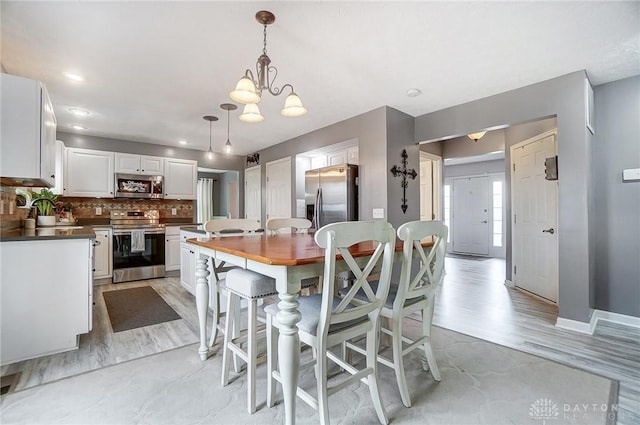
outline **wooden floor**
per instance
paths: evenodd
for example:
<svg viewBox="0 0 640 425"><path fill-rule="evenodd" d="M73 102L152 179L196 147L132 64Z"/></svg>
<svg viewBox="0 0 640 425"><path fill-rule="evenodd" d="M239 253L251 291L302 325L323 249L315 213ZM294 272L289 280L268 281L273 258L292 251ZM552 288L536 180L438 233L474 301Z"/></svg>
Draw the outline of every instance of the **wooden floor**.
<svg viewBox="0 0 640 425"><path fill-rule="evenodd" d="M619 381L618 424L640 424L640 333L637 329L600 322L593 336L556 328L557 308L520 291L505 286L505 260L455 256L446 258L446 275L437 295L434 321L435 325L543 357ZM196 342L198 326L194 298L180 286L178 277L111 285L95 286L94 331L81 337L79 350L8 365L0 370L2 376L22 372L16 391L53 380ZM158 325L116 333L112 333L101 292L141 285L151 285L183 319ZM197 343L194 347L194 357L197 353Z"/></svg>

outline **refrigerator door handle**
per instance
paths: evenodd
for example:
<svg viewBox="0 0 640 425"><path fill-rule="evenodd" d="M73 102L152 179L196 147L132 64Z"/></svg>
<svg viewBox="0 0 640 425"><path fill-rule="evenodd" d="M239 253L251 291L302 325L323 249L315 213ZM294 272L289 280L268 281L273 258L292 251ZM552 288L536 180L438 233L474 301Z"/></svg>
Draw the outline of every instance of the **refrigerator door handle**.
<svg viewBox="0 0 640 425"><path fill-rule="evenodd" d="M316 195L316 205L314 213L315 215L315 228L317 231L320 227L320 218L322 203L322 189L318 187Z"/></svg>

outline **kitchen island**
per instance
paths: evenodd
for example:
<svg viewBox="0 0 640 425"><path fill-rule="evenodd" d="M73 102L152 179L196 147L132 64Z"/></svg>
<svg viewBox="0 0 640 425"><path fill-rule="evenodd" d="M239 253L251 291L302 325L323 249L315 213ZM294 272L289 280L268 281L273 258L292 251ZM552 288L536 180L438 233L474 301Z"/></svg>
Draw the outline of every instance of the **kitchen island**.
<svg viewBox="0 0 640 425"><path fill-rule="evenodd" d="M59 227L7 230L0 232L0 364L2 365L77 348L79 335L89 332L92 328L93 280L93 248L96 233L89 227Z"/></svg>

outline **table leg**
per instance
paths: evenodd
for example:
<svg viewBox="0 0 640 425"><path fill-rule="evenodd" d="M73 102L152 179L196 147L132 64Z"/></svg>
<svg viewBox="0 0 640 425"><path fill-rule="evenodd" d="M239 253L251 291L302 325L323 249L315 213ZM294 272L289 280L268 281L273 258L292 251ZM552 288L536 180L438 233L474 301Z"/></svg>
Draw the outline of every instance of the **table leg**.
<svg viewBox="0 0 640 425"><path fill-rule="evenodd" d="M296 395L298 382L300 355L300 347L297 324L302 319L298 309L299 304L297 300L298 295L285 292L279 292L280 301L278 305L279 311L276 317L276 322L279 330L278 349L279 370L281 375L285 413L285 421L286 425L291 425L295 424L295 415Z"/></svg>
<svg viewBox="0 0 640 425"><path fill-rule="evenodd" d="M208 256L197 252L196 256L196 268L195 272L196 280L195 290L196 294L196 303L199 325L200 341L199 354L202 361L207 360L208 350L207 337L206 337L209 291L208 277L210 273L208 269Z"/></svg>

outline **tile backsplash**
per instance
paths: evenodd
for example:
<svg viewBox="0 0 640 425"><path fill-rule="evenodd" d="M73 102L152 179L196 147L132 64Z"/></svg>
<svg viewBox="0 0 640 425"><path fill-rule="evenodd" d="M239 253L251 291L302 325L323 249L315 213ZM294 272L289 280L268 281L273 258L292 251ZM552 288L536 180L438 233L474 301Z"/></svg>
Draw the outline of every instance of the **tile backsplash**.
<svg viewBox="0 0 640 425"><path fill-rule="evenodd" d="M108 219L111 211L116 210L146 210L153 209L158 210L161 219L181 218L179 219L190 218L195 219L195 201L187 200L155 200L121 199L90 198L78 197L61 197L58 201L70 204L74 217L81 219L88 218L104 218ZM95 212L99 208L102 210L100 216ZM174 207L176 210L176 215L171 214Z"/></svg>
<svg viewBox="0 0 640 425"><path fill-rule="evenodd" d="M17 208L16 203L16 194L15 187L0 186L0 219L3 223L14 221L19 221L27 217L29 213L29 210L24 208Z"/></svg>

